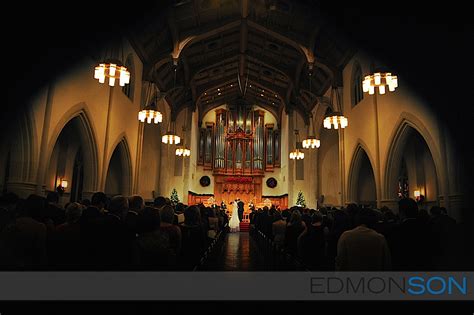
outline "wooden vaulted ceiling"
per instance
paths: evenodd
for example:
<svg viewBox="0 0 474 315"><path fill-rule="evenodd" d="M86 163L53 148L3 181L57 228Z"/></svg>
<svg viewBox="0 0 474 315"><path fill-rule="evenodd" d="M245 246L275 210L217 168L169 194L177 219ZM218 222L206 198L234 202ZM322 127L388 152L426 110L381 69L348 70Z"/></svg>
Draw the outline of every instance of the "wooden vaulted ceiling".
<svg viewBox="0 0 474 315"><path fill-rule="evenodd" d="M320 98L333 83L340 84L341 71L354 52L353 47L330 27L313 1L267 0L175 0L156 8L154 13L131 32L130 39L144 64L144 79L153 81L164 94L175 116L184 107L198 107L201 114L224 103L231 103L242 97L248 101L263 107L280 117L283 109L294 108L307 117ZM244 96L240 90L245 90Z"/></svg>

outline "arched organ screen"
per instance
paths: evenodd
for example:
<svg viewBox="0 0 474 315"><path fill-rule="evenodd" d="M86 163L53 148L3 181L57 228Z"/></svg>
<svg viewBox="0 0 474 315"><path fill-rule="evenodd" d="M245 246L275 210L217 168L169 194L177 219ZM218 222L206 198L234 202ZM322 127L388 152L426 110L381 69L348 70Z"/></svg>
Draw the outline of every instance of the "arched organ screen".
<svg viewBox="0 0 474 315"><path fill-rule="evenodd" d="M207 169L212 169L215 174L232 175L263 175L265 171L271 171L276 167L280 167L281 148L280 145L280 132L276 129L274 124L265 124L265 111L261 110L253 110L245 105L241 105L228 109L217 109L215 123L206 122L206 128L201 128L200 132L198 159L198 165L202 165Z"/></svg>

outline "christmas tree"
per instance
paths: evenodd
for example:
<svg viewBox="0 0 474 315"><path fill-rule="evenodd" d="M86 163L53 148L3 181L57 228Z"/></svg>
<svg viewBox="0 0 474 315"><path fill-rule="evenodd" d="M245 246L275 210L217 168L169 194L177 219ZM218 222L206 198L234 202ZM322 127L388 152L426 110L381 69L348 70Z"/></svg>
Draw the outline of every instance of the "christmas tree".
<svg viewBox="0 0 474 315"><path fill-rule="evenodd" d="M174 187L173 189L170 197L171 203L174 207L175 206L180 202L179 199L177 191Z"/></svg>
<svg viewBox="0 0 474 315"><path fill-rule="evenodd" d="M306 207L304 195L303 195L302 191L299 191L297 198L296 205L302 207Z"/></svg>

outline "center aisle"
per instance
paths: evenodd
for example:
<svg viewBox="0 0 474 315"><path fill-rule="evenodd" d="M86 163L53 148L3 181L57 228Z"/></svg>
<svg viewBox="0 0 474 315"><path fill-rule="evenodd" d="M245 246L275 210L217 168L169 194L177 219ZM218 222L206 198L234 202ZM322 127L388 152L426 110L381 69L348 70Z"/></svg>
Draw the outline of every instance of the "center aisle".
<svg viewBox="0 0 474 315"><path fill-rule="evenodd" d="M220 246L216 247L212 254L207 259L205 264L199 268L199 270L206 271L259 271L264 270L264 265L261 261L261 258L257 249L257 245L254 240L250 237L248 232L239 232L235 233L228 233Z"/></svg>

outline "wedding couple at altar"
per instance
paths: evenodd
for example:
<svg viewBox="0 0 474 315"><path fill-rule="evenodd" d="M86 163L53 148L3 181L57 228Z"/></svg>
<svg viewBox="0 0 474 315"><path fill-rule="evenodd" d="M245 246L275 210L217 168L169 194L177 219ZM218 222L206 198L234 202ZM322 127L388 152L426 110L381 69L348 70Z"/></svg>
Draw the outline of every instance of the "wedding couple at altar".
<svg viewBox="0 0 474 315"><path fill-rule="evenodd" d="M244 203L239 199L237 199L231 202L232 210L231 218L229 222L230 232L239 232L240 230L240 222L241 222L243 218L244 208Z"/></svg>

